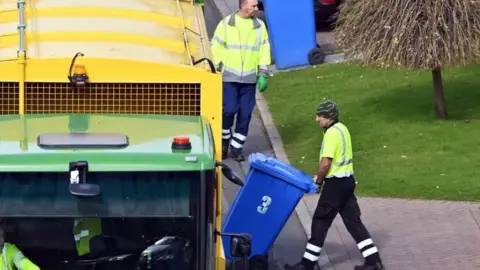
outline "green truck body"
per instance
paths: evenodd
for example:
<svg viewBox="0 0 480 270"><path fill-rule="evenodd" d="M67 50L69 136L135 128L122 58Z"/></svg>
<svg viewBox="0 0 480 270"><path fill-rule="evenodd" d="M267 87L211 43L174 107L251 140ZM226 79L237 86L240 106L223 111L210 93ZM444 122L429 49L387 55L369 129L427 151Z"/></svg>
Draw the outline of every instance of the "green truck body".
<svg viewBox="0 0 480 270"><path fill-rule="evenodd" d="M56 115L0 116L0 226L5 231L6 241L16 244L24 254L42 269L59 270L82 265L104 269L145 269L157 263L146 261L142 254L149 249L157 250L150 255L158 262L165 260L176 270L210 270L214 264L214 197L217 177L212 134L209 123L199 116L139 115L54 114ZM72 228L79 218L101 219L102 233L98 239L90 243L91 253L87 259L77 256ZM38 136L55 134L71 140L72 145L86 136L102 134L107 136L124 135L128 136L128 146L112 148L109 141L96 141L96 145L87 148L73 147L53 141L48 147ZM72 191L72 163L88 162L86 177L81 177L80 182L96 185L101 193L91 196L79 195ZM173 149L172 142L177 136L190 138L191 150ZM166 269L158 264L150 269ZM143 267L135 268L140 263ZM170 244L156 244L162 242Z"/></svg>
<svg viewBox="0 0 480 270"><path fill-rule="evenodd" d="M214 166L214 157L213 140L209 126L205 120L199 116L138 115L105 115L83 114L57 115L7 116L0 116L0 123L2 130L8 130L6 135L0 135L0 171L67 171L69 162L77 160L89 160L89 171L189 171L212 170ZM123 133L128 137L130 143L128 147L121 149L104 149L100 147L93 149L43 149L37 145L37 137L44 133L59 133L61 132ZM186 151L172 149L173 136L188 136L192 146L191 151ZM19 136L10 136L14 133L19 134L24 133L27 140L27 148L24 152L19 145ZM187 161L188 157L195 157L195 162Z"/></svg>

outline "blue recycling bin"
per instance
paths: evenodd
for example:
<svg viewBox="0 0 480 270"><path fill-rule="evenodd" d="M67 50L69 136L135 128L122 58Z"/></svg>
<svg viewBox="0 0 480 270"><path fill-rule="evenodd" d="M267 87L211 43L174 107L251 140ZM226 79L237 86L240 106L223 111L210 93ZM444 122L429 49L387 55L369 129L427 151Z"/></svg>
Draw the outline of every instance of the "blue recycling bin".
<svg viewBox="0 0 480 270"><path fill-rule="evenodd" d="M277 69L285 69L310 65L308 55L312 49L317 48L315 19L314 0L295 0L289 4L276 0L264 0L263 2L271 45Z"/></svg>
<svg viewBox="0 0 480 270"><path fill-rule="evenodd" d="M314 193L317 189L313 182L312 177L274 158L261 153L254 153L249 156L250 169L245 179L245 183L236 197L229 212L222 228L222 232L229 233L240 233L249 234L252 239L252 253L250 258L256 255L267 255L268 251L294 210L299 201L305 193ZM224 235L223 240L225 255L230 260L234 259L230 253L230 237Z"/></svg>

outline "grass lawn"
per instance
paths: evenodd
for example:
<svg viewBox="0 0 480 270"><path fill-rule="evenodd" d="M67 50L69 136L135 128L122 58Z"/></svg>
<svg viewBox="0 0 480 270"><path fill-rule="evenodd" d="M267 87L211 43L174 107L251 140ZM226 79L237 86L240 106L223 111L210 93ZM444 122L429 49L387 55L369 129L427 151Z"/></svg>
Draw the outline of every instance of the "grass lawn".
<svg viewBox="0 0 480 270"><path fill-rule="evenodd" d="M296 71L278 73L269 80L269 89L265 93L271 113L282 137L290 162L298 168L310 174L316 174L319 150L323 132L315 121L315 109L318 103L325 98L330 98L336 101L340 108L340 120L349 127L354 145L354 168L358 183L357 194L364 196L376 196L460 200L480 200L480 65L447 70L443 72L449 121L435 120L433 106L433 93L430 72L418 72L356 67L348 64L328 64Z"/></svg>

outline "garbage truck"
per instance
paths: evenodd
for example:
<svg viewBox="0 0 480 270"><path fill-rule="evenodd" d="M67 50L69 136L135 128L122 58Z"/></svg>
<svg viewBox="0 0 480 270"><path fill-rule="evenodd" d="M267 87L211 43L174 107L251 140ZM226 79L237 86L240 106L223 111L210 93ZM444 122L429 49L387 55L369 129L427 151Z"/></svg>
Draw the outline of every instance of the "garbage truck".
<svg viewBox="0 0 480 270"><path fill-rule="evenodd" d="M222 212L222 174L238 185L243 184L221 159L221 133L222 109L221 74L216 73L212 63L201 6L189 0L125 0L119 1L97 0L8 0L0 2L0 163L0 229L4 233L6 242L14 244L41 269L130 269L223 270L226 266L221 230ZM229 235L230 252L242 258L248 258L251 239L244 233Z"/></svg>

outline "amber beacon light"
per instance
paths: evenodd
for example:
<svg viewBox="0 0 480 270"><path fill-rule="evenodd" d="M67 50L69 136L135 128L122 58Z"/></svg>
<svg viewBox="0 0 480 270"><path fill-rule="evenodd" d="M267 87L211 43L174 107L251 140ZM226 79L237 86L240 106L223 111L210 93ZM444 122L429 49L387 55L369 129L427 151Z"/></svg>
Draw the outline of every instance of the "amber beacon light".
<svg viewBox="0 0 480 270"><path fill-rule="evenodd" d="M172 147L172 149L185 150L189 150L192 148L191 143L189 137L183 136L178 136L173 138Z"/></svg>
<svg viewBox="0 0 480 270"><path fill-rule="evenodd" d="M71 63L68 78L72 85L72 86L77 87L83 87L88 83L89 77L88 77L85 65L77 64L75 64L77 57L82 56L83 58L84 54L80 52L73 57ZM72 68L73 70L73 75L72 72Z"/></svg>

